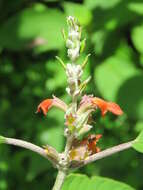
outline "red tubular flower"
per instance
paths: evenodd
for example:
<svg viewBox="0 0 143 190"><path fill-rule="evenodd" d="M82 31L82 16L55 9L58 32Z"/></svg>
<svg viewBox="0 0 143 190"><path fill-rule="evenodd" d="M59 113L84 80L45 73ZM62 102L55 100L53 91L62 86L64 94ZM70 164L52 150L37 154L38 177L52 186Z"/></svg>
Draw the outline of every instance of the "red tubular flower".
<svg viewBox="0 0 143 190"><path fill-rule="evenodd" d="M53 95L53 99L47 99L43 101L38 105L37 112L38 114L41 110L45 116L46 115L50 108L53 106L57 107L64 111L68 110L67 109L67 106L63 101L58 98L54 96Z"/></svg>
<svg viewBox="0 0 143 190"><path fill-rule="evenodd" d="M52 105L53 101L53 99L47 99L43 101L38 105L37 112L38 113L42 111L45 116Z"/></svg>
<svg viewBox="0 0 143 190"><path fill-rule="evenodd" d="M91 101L93 105L99 107L99 108L101 111L103 117L105 115L107 111L109 111L116 115L122 115L123 113L123 112L119 105L113 102L108 102L96 97L92 98L91 97Z"/></svg>

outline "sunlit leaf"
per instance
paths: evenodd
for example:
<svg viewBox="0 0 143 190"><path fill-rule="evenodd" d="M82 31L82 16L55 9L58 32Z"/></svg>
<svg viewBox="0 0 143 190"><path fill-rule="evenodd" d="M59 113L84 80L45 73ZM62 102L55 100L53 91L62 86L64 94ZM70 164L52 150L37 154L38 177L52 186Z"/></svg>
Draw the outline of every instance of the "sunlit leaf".
<svg viewBox="0 0 143 190"><path fill-rule="evenodd" d="M128 6L129 10L133 11L142 15L143 13L143 2L139 2L133 1L135 2L130 2Z"/></svg>
<svg viewBox="0 0 143 190"><path fill-rule="evenodd" d="M132 13L127 7L130 1L128 0L124 1L118 0L109 0L111 1L103 0L98 0L94 1L92 0L85 0L85 5L90 9L93 11L94 18L94 22L93 24L96 29L114 29L125 25L136 19L138 15Z"/></svg>
<svg viewBox="0 0 143 190"><path fill-rule="evenodd" d="M138 133L141 133L139 132L143 131L143 121L141 120L140 122L140 120L136 123L135 127L135 131Z"/></svg>
<svg viewBox="0 0 143 190"><path fill-rule="evenodd" d="M143 153L143 130L135 140L132 146L134 149L142 153Z"/></svg>
<svg viewBox="0 0 143 190"><path fill-rule="evenodd" d="M123 82L127 80L130 76L132 76L138 72L132 63L130 51L126 45L124 46L125 45L121 46L116 53L116 54L110 57L100 64L99 65L95 71L95 82L100 92L103 96L105 98L109 100L115 101L116 100L116 96L119 89Z"/></svg>
<svg viewBox="0 0 143 190"><path fill-rule="evenodd" d="M90 22L92 18L92 15L90 10L85 6L77 3L65 2L64 1L63 6L67 16L69 16L69 15L77 17L81 25L88 25Z"/></svg>
<svg viewBox="0 0 143 190"><path fill-rule="evenodd" d="M139 25L134 27L131 34L132 39L135 46L137 50L141 53L143 53L143 44L142 46L143 42L143 24L141 24Z"/></svg>
<svg viewBox="0 0 143 190"><path fill-rule="evenodd" d="M102 8L106 8L104 9L108 8L112 8L120 2L122 0L109 0L111 1L103 0L95 0L97 1L89 0L85 0L84 3L85 1L85 5L91 9L94 9L99 7Z"/></svg>
<svg viewBox="0 0 143 190"><path fill-rule="evenodd" d="M2 47L15 50L28 49L35 48L36 50L34 51L42 51L61 48L63 45L63 40L61 34L60 36L61 30L65 25L65 17L63 13L56 9L54 9L46 8L44 5L38 4L30 8L25 9L14 16L8 19L8 20L0 29L0 41L1 47ZM9 32L10 30L10 34L9 36Z"/></svg>
<svg viewBox="0 0 143 190"><path fill-rule="evenodd" d="M87 176L78 174L72 174L68 176L63 186L62 190L77 190L75 189L82 190L84 189L89 190L111 190L111 186L114 190L134 190L134 188L133 188L128 185L124 183L120 182L107 178L95 176L96 177L88 178Z"/></svg>
<svg viewBox="0 0 143 190"><path fill-rule="evenodd" d="M140 74L136 74L132 76L125 81L124 82L120 87L118 90L117 96L117 100L119 103L123 108L125 113L127 113L131 118L138 119L142 120L143 118L143 88L141 88L141 87L143 83L143 75L142 73Z"/></svg>

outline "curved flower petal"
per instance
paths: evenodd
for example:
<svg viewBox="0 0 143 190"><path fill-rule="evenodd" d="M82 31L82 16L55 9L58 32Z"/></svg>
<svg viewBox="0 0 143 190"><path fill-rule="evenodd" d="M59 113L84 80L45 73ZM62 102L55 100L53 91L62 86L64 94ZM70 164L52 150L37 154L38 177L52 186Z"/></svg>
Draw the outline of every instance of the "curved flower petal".
<svg viewBox="0 0 143 190"><path fill-rule="evenodd" d="M45 116L46 115L48 111L51 107L53 102L53 99L47 99L43 101L38 105L37 112L38 114L41 110Z"/></svg>
<svg viewBox="0 0 143 190"><path fill-rule="evenodd" d="M67 105L67 104L60 99L55 96L53 96L53 106L57 107L63 110L64 111L66 111L68 106Z"/></svg>
<svg viewBox="0 0 143 190"><path fill-rule="evenodd" d="M104 116L108 110L108 106L107 102L99 98L92 98L92 104L95 106L99 107L100 111L101 109L102 116Z"/></svg>
<svg viewBox="0 0 143 190"><path fill-rule="evenodd" d="M117 115L122 115L123 113L123 112L119 105L115 103L111 102L108 102L108 110L114 114Z"/></svg>
<svg viewBox="0 0 143 190"><path fill-rule="evenodd" d="M43 101L39 104L37 109L37 113L41 111L42 111L44 115L46 115L50 108L53 106L57 107L64 111L68 110L67 109L67 106L63 101L58 98L54 96L53 95L53 99L47 99Z"/></svg>
<svg viewBox="0 0 143 190"><path fill-rule="evenodd" d="M115 103L111 102L104 101L104 100L96 97L94 98L92 98L92 104L98 107L99 107L99 108L101 111L103 117L105 115L107 111L109 111L116 115L122 115L123 113L123 112L119 105Z"/></svg>

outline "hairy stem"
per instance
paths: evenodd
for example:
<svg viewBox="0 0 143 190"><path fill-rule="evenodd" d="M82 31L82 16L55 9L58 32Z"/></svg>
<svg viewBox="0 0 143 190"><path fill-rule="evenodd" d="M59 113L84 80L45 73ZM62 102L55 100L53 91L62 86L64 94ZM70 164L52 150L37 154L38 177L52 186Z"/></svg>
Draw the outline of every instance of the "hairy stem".
<svg viewBox="0 0 143 190"><path fill-rule="evenodd" d="M3 137L4 139L3 143L12 145L21 147L27 149L31 150L31 151L35 152L45 158L52 162L52 163L54 166L55 168L57 164L58 163L56 163L47 155L45 150L42 148L38 146L26 141L13 138L9 138Z"/></svg>
<svg viewBox="0 0 143 190"><path fill-rule="evenodd" d="M61 190L63 183L67 174L67 172L65 171L59 170L58 173L54 186L52 190Z"/></svg>
<svg viewBox="0 0 143 190"><path fill-rule="evenodd" d="M72 136L71 136L67 138L67 140L64 153L62 154L64 155L63 168L59 168L58 175L57 175L55 183L52 190L61 190L62 186L62 184L63 184L66 177L69 169L68 166L69 161L68 160L68 153L70 149L72 142L72 138L73 140Z"/></svg>
<svg viewBox="0 0 143 190"><path fill-rule="evenodd" d="M73 136L69 136L67 139L67 143L66 144L64 153L67 158L68 154L68 153L71 147L73 140Z"/></svg>

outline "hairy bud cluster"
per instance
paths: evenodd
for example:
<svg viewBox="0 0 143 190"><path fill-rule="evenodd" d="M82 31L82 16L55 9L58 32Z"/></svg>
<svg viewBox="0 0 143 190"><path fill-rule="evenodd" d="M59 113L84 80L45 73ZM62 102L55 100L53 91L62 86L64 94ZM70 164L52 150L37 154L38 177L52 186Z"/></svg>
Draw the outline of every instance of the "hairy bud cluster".
<svg viewBox="0 0 143 190"><path fill-rule="evenodd" d="M67 93L70 95L76 95L74 94L78 93L79 89L80 80L83 72L81 66L79 65L71 64L67 64L66 71L67 76L68 80L68 88L66 88Z"/></svg>
<svg viewBox="0 0 143 190"><path fill-rule="evenodd" d="M74 17L70 16L67 19L68 27L69 25L68 37L66 41L66 45L68 49L68 56L71 60L72 61L74 62L79 56L80 48L80 41L81 33L80 29L81 30L79 25L77 21L76 21Z"/></svg>

